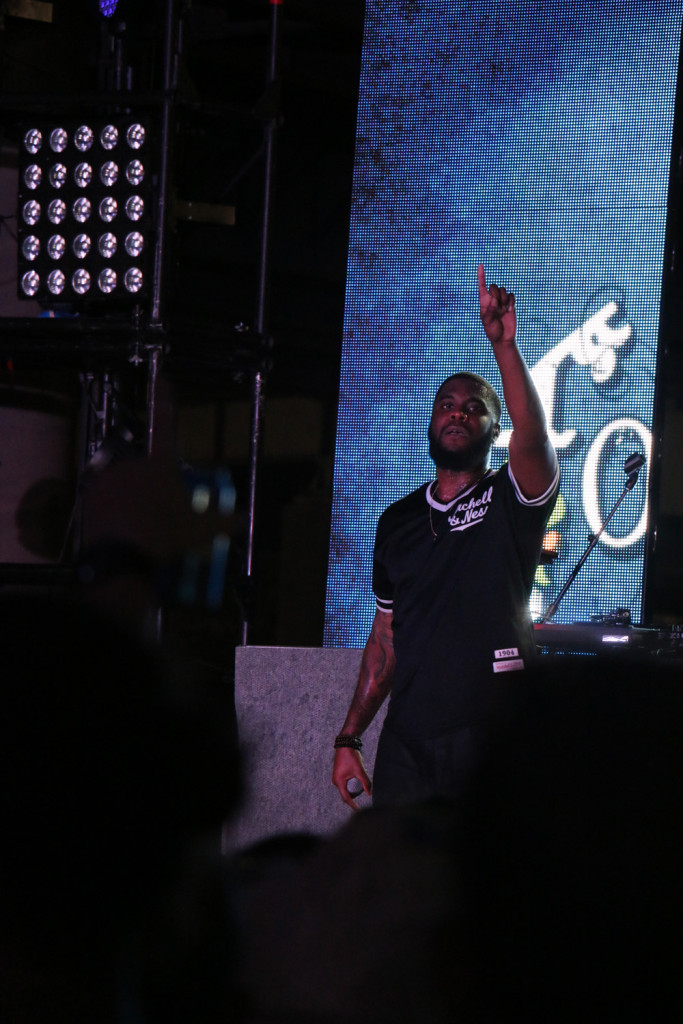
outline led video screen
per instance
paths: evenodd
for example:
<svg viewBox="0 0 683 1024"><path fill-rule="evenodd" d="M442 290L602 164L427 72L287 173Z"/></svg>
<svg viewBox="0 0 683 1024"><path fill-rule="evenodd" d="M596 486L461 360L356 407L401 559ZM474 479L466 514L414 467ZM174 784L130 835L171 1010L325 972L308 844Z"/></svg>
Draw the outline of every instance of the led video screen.
<svg viewBox="0 0 683 1024"><path fill-rule="evenodd" d="M434 394L441 380L458 369L479 372L500 390L500 378L479 320L476 271L483 262L488 279L516 292L519 343L542 397L562 472L560 494L547 531L556 556L538 569L531 599L531 614L537 619L553 601L624 489L628 456L650 453L669 173L683 0L623 2L472 2L367 0L357 131L337 437L325 637L327 646L364 646L375 611L371 584L372 550L377 519L387 505L434 476L425 437ZM634 623L641 621L647 500L647 462L634 488L624 497L553 618L556 623L583 622L627 607ZM493 469L505 460L510 423L504 412L502 435L491 456Z"/></svg>

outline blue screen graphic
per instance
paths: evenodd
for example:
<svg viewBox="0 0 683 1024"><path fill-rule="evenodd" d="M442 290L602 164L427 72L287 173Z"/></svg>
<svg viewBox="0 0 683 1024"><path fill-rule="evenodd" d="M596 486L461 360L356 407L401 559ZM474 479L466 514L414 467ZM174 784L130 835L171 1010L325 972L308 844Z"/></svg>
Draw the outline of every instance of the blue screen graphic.
<svg viewBox="0 0 683 1024"><path fill-rule="evenodd" d="M517 297L518 341L541 394L562 470L560 495L548 529L558 557L538 569L530 606L536 618L550 605L625 487L624 460L636 452L649 458L673 120L683 0L624 2L474 2L368 0L359 104L336 455L325 636L327 646L363 646L375 612L370 577L376 520L386 506L435 475L425 440L433 396L441 380L460 368L481 373L500 391L500 377L479 321L476 269L483 262L489 281L505 285ZM577 622L624 607L640 622L647 502L647 464L564 598L553 622ZM494 469L506 459L505 433L491 455Z"/></svg>

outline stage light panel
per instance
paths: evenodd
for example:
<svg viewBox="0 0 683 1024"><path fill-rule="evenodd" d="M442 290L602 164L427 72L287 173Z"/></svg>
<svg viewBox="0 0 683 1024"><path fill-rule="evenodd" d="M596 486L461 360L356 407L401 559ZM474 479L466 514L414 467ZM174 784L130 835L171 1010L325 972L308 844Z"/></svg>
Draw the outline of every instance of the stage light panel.
<svg viewBox="0 0 683 1024"><path fill-rule="evenodd" d="M41 208L39 203L35 200L31 200L24 206L23 217L24 223L30 226L35 225L39 220L41 213Z"/></svg>
<svg viewBox="0 0 683 1024"><path fill-rule="evenodd" d="M61 223L65 219L67 211L66 205L64 201L60 199L50 200L47 210L48 218L52 224L57 225ZM36 224L40 216L40 204L28 202L28 210L25 211L24 218L27 223L32 224Z"/></svg>
<svg viewBox="0 0 683 1024"><path fill-rule="evenodd" d="M68 140L68 136L66 130L61 127L55 129L50 133L49 142L51 150L56 153L62 153L66 148Z"/></svg>
<svg viewBox="0 0 683 1024"><path fill-rule="evenodd" d="M84 197L79 197L74 203L72 207L73 218L80 224L87 222L90 218L92 211L92 204L90 200ZM62 203L55 206L55 220L51 215L50 219L55 223L61 223L66 214L66 204ZM57 204L61 201L53 201Z"/></svg>
<svg viewBox="0 0 683 1024"><path fill-rule="evenodd" d="M146 296L149 282L152 174L148 126L136 117L114 120L28 124L22 127L19 174L18 297L37 300L46 304L56 301L76 303L140 301Z"/></svg>
<svg viewBox="0 0 683 1024"><path fill-rule="evenodd" d="M59 270L53 270L48 274L47 285L49 292L56 297L60 296L63 292L66 281L64 273Z"/></svg>
<svg viewBox="0 0 683 1024"><path fill-rule="evenodd" d="M94 140L94 131L89 125L80 125L76 130L74 137L74 145L79 152L85 153L92 147Z"/></svg>
<svg viewBox="0 0 683 1024"><path fill-rule="evenodd" d="M118 245L117 237L111 232L106 232L99 237L98 247L101 255L106 259L111 259L116 252Z"/></svg>

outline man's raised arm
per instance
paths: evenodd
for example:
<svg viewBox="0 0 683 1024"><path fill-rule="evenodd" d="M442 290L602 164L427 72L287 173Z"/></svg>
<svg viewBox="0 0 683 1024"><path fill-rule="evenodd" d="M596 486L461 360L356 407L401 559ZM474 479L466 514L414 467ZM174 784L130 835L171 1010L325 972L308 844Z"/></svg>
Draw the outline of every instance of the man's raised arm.
<svg viewBox="0 0 683 1024"><path fill-rule="evenodd" d="M371 781L366 771L360 751L360 737L371 723L391 689L395 664L393 641L392 614L376 611L371 631L363 653L357 686L340 734L335 741L335 753L332 780L345 803L357 811L357 805L346 785L355 778L360 782L364 791L370 796L372 789Z"/></svg>
<svg viewBox="0 0 683 1024"><path fill-rule="evenodd" d="M478 269L478 280L481 320L501 374L505 403L513 428L509 446L509 461L512 472L525 497L531 499L539 497L548 490L557 472L557 456L548 436L545 413L528 368L516 342L515 295L494 284L487 288L484 267L480 265Z"/></svg>

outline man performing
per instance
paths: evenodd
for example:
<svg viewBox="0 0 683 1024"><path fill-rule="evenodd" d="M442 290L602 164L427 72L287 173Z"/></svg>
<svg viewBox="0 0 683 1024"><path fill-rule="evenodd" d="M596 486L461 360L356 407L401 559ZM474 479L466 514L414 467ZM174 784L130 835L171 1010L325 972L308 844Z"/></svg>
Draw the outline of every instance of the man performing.
<svg viewBox="0 0 683 1024"><path fill-rule="evenodd" d="M557 494L559 479L558 459L548 437L544 411L525 362L516 344L515 296L494 284L487 288L484 267L478 267L481 321L500 371L505 402L512 424L508 462L496 473L489 469L490 448L500 432L501 402L491 385L473 373L457 373L446 380L437 391L428 432L430 455L436 466L436 479L389 506L378 520L373 561L373 585L377 609L362 659L358 684L335 748L333 781L348 806L358 809L347 785L357 779L377 805L438 795L458 797L514 702L519 674L536 654L528 604L545 528ZM377 751L373 785L363 765L360 738L390 692L391 696Z"/></svg>

